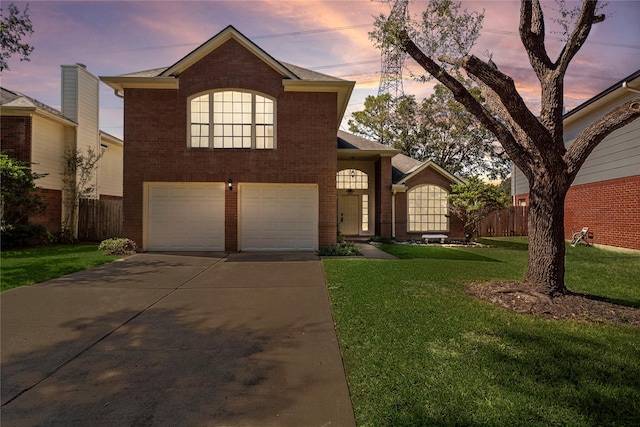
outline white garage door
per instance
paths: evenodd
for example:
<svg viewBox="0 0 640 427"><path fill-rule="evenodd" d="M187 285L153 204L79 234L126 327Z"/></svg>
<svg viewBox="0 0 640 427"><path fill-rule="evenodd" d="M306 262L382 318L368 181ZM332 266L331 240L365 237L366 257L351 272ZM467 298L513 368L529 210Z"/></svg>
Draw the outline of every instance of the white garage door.
<svg viewBox="0 0 640 427"><path fill-rule="evenodd" d="M312 251L317 250L318 218L318 192L317 185L297 184L240 184L240 249L247 251Z"/></svg>
<svg viewBox="0 0 640 427"><path fill-rule="evenodd" d="M177 251L224 251L224 209L225 187L223 183L149 183L148 188L148 214L147 249L152 250Z"/></svg>

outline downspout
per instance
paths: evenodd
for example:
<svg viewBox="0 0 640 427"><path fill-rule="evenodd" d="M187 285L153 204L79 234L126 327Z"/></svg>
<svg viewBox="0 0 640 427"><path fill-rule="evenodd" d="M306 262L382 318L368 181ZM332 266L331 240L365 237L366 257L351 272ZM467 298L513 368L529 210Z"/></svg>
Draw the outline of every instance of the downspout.
<svg viewBox="0 0 640 427"><path fill-rule="evenodd" d="M124 94L120 94L119 90L118 89L114 89L114 95L119 98L124 99Z"/></svg>
<svg viewBox="0 0 640 427"><path fill-rule="evenodd" d="M392 184L391 190L392 192L392 204L391 209L392 207L392 238L395 239L396 237L396 194L399 192L406 192L406 186L403 184Z"/></svg>
<svg viewBox="0 0 640 427"><path fill-rule="evenodd" d="M395 241L396 235L396 211L395 207L396 195L396 191L392 186L392 239L394 239Z"/></svg>

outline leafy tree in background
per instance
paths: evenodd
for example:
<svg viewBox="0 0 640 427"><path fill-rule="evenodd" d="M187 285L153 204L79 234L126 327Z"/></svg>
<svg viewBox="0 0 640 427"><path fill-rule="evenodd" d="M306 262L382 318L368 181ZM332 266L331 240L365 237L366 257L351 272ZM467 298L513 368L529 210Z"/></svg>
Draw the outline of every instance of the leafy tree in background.
<svg viewBox="0 0 640 427"><path fill-rule="evenodd" d="M503 149L495 141L495 136L480 124L475 117L453 98L450 91L444 85L436 85L433 95L417 104L414 96L404 96L393 103L390 94L366 97L364 110L353 113L353 119L349 120L350 132L372 139L400 150L406 155L419 160L432 160L450 173L461 176L484 175L492 179L506 176L510 171L510 162ZM469 90L481 101L480 90L476 87Z"/></svg>
<svg viewBox="0 0 640 427"><path fill-rule="evenodd" d="M455 100L451 92L443 84L437 84L434 89L434 93L422 102L416 123L419 128L415 151L419 160L431 159L451 173L461 176L473 176L484 175L492 179L506 177L509 173L511 164L506 154L500 145L496 143L496 137L489 131L470 113L463 106ZM471 87L470 82L464 82L472 95L479 103L483 102L479 87Z"/></svg>
<svg viewBox="0 0 640 427"><path fill-rule="evenodd" d="M395 137L391 119L393 112L389 111L389 107L392 103L392 97L388 94L382 94L378 96L367 96L364 103L364 110L353 113L353 118L348 121L350 131L356 134L376 141L382 144L387 145L392 145Z"/></svg>
<svg viewBox="0 0 640 427"><path fill-rule="evenodd" d="M450 212L461 220L467 240L471 240L477 235L479 222L486 218L492 211L504 209L510 205L511 199L500 187L482 182L478 177L473 177L468 179L466 184L456 184L452 185L452 192L449 196L450 206Z"/></svg>
<svg viewBox="0 0 640 427"><path fill-rule="evenodd" d="M530 111L517 90L513 79L499 70L491 58L485 62L469 52L479 36L484 14L460 9L460 4L449 0L431 0L419 19L392 14L377 16L371 37L379 48L401 47L426 73L418 78L424 80L435 78L452 92L454 99L460 103L493 133L510 158L528 179L530 203L529 214L529 259L524 281L537 292L551 297L568 293L564 282L565 272L564 207L566 195L579 170L595 147L609 134L640 117L640 97L636 97L613 109L584 129L569 147L565 147L563 136L563 109L564 77L569 64L584 44L593 25L605 21L605 16L598 13L598 0L583 0L581 7L573 14L566 10L561 1L561 22L566 23L566 42L555 59L550 58L545 45L545 24L543 11L539 0L521 0L519 35L541 87L541 107L539 113ZM455 76L462 72L472 79L480 88L489 108L485 107ZM568 22L575 15L575 22Z"/></svg>
<svg viewBox="0 0 640 427"><path fill-rule="evenodd" d="M0 200L1 222L3 226L8 225L14 225L27 223L29 215L36 214L43 212L45 207L44 201L40 195L36 193L36 185L34 181L46 175L33 173L29 164L15 160L5 154L0 154L0 168L1 190Z"/></svg>
<svg viewBox="0 0 640 427"><path fill-rule="evenodd" d="M1 50L0 57L0 71L9 70L8 63L8 59L15 54L21 54L20 61L29 61L29 56L35 47L22 42L23 37L33 34L33 29L28 12L28 4L22 12L11 2L7 7L8 15L4 8L0 8L0 46Z"/></svg>
<svg viewBox="0 0 640 427"><path fill-rule="evenodd" d="M507 177L500 182L499 186L505 193L506 194L510 196L511 194L511 181L512 183L511 177Z"/></svg>

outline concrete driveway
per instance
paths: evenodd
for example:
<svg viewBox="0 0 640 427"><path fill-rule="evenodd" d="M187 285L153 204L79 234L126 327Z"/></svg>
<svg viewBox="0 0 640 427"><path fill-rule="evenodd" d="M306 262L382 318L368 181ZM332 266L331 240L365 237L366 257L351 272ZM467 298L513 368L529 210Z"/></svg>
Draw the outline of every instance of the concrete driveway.
<svg viewBox="0 0 640 427"><path fill-rule="evenodd" d="M1 293L1 422L7 426L35 425L300 426L351 426L355 424L328 299L323 272L318 257L311 254L215 254L207 253L151 254L147 253L30 287L21 288Z"/></svg>

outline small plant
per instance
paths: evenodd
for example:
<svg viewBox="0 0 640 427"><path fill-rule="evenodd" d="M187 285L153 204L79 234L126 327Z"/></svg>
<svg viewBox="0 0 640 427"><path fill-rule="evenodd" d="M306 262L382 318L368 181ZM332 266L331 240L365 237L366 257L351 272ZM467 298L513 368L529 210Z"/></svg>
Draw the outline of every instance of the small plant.
<svg viewBox="0 0 640 427"><path fill-rule="evenodd" d="M362 255L361 250L354 244L350 242L342 241L336 245L332 246L323 247L319 249L319 256L358 256Z"/></svg>
<svg viewBox="0 0 640 427"><path fill-rule="evenodd" d="M97 249L104 251L102 252L106 255L131 255L135 253L137 247L135 242L130 239L126 238L111 238L102 241Z"/></svg>
<svg viewBox="0 0 640 427"><path fill-rule="evenodd" d="M391 244L395 243L394 239L390 238L387 238L379 236L372 236L369 240L369 241L374 243Z"/></svg>

